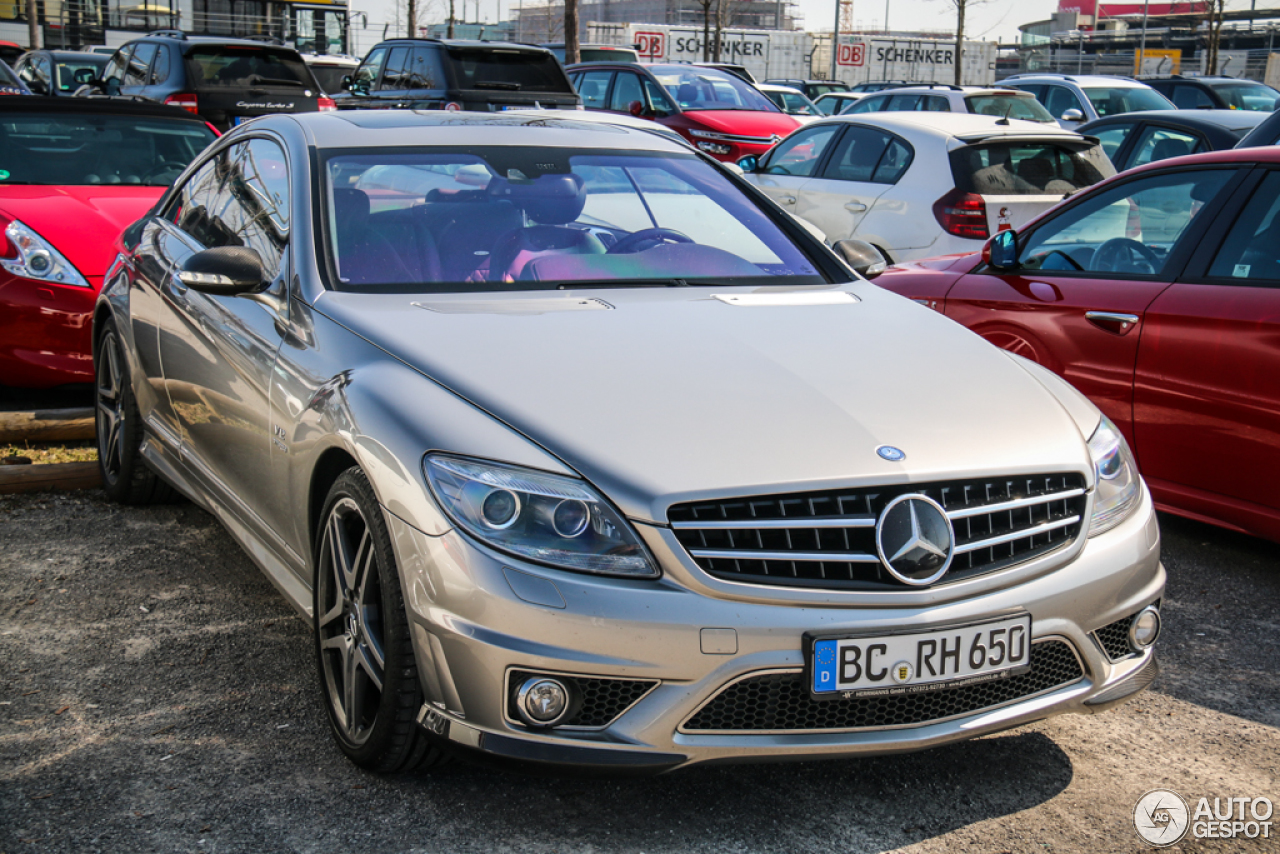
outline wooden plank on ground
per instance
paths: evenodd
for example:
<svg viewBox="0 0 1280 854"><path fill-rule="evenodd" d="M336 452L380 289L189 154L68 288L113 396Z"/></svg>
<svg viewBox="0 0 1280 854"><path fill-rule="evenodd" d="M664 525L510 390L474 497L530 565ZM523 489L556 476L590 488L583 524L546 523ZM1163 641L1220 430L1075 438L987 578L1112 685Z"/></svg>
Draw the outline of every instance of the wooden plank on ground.
<svg viewBox="0 0 1280 854"><path fill-rule="evenodd" d="M83 441L93 439L95 435L94 411L91 407L27 412L0 412L0 443L40 442L38 443Z"/></svg>
<svg viewBox="0 0 1280 854"><path fill-rule="evenodd" d="M0 494L46 491L51 490L70 490L96 488L101 484L99 463L95 461L51 464L0 465Z"/></svg>

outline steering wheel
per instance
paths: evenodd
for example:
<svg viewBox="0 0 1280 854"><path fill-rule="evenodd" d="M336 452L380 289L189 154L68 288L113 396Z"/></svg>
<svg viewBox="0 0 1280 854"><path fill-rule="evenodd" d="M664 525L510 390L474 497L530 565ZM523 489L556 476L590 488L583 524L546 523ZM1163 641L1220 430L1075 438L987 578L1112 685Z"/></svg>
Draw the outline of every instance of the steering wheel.
<svg viewBox="0 0 1280 854"><path fill-rule="evenodd" d="M660 227L639 230L621 239L608 250L608 254L622 254L638 252L667 242L692 244L696 241L679 231L673 229Z"/></svg>
<svg viewBox="0 0 1280 854"><path fill-rule="evenodd" d="M158 183L164 176L168 176L164 183L172 183L173 179L180 173L183 167L178 164L163 162L154 166L142 175L141 180L141 184L147 184Z"/></svg>
<svg viewBox="0 0 1280 854"><path fill-rule="evenodd" d="M1118 237L1107 240L1096 249L1092 259L1091 268L1096 271L1142 273L1154 274L1161 265L1160 260L1151 249L1138 241L1127 237ZM1144 263L1147 269L1141 268Z"/></svg>

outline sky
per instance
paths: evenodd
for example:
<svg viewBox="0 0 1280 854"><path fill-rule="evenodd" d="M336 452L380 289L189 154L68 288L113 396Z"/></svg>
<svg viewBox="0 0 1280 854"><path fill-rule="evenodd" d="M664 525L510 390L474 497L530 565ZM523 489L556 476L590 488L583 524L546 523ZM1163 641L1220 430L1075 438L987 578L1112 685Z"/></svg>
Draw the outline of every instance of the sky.
<svg viewBox="0 0 1280 854"><path fill-rule="evenodd" d="M890 29L940 31L955 32L955 9L952 0L853 0L855 29L883 31L887 7ZM969 38L1014 42L1018 39L1018 25L1048 19L1059 3L1055 0L969 0L966 27ZM367 13L371 30L356 36L357 47L370 47L381 33L382 24L395 21L397 1L402 8L404 0L349 0L351 10ZM465 18L462 11L466 6L465 20L476 21L477 15L481 21L492 22L508 17L510 7L521 0L455 0L455 13L459 19ZM794 0L798 12L803 15L804 30L830 32L835 16L834 0ZM447 0L418 0L430 4L430 13L426 17L426 24L447 18Z"/></svg>

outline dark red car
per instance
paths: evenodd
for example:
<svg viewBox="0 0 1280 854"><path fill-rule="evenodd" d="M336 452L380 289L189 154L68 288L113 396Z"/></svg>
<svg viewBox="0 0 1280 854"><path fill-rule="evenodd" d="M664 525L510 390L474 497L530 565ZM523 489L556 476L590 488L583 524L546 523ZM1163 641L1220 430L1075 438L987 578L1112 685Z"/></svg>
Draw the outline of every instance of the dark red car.
<svg viewBox="0 0 1280 854"><path fill-rule="evenodd" d="M178 108L108 100L34 97L0 98L0 386L36 388L92 382L91 313L106 270L116 255L115 241L123 229L146 213L189 162L217 136L206 122Z"/></svg>
<svg viewBox="0 0 1280 854"><path fill-rule="evenodd" d="M998 233L981 252L890 267L875 283L939 310L996 344L1052 369L1092 399L1124 431L1160 509L1280 542L1280 230L1280 149L1230 150L1171 159L1117 175L1061 203L1018 232Z"/></svg>
<svg viewBox="0 0 1280 854"><path fill-rule="evenodd" d="M590 62L569 66L566 71L582 99L584 109L621 113L653 120L674 130L699 149L722 161L734 162L746 155L760 155L800 126L801 122L782 111L757 88L735 75L719 69L693 65Z"/></svg>

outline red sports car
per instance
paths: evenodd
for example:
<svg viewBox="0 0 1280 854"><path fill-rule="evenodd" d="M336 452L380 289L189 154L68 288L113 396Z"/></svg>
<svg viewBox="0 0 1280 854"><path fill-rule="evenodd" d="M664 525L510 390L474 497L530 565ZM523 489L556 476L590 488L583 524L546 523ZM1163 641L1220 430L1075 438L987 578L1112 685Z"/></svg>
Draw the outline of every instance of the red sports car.
<svg viewBox="0 0 1280 854"><path fill-rule="evenodd" d="M694 146L723 161L734 162L746 155L760 155L800 126L801 122L785 113L756 88L735 75L719 69L699 66L593 62L571 66L566 69L586 109L628 114L651 119L679 133Z"/></svg>
<svg viewBox="0 0 1280 854"><path fill-rule="evenodd" d="M1048 367L1087 395L1124 431L1160 509L1280 542L1280 230L1280 148L1223 151L1166 160L1117 175L1065 201L1018 232L996 234L981 252L890 267L875 283L939 310L996 344Z"/></svg>
<svg viewBox="0 0 1280 854"><path fill-rule="evenodd" d="M34 97L0 98L0 386L43 388L94 381L90 336L92 310L106 270L116 254L115 240L126 226L137 220L159 199L165 188L217 134L203 120L177 108L105 100Z"/></svg>

